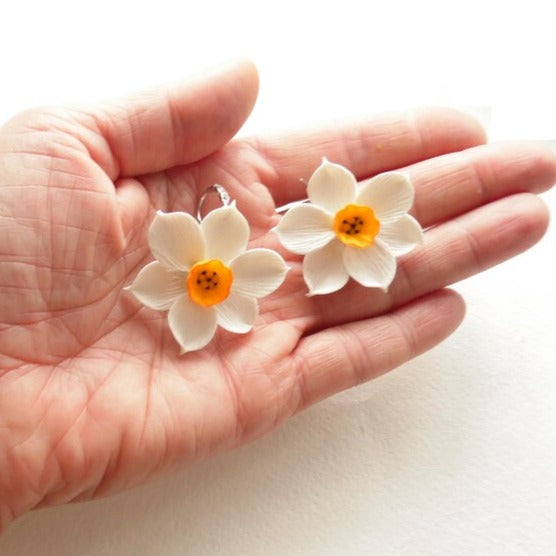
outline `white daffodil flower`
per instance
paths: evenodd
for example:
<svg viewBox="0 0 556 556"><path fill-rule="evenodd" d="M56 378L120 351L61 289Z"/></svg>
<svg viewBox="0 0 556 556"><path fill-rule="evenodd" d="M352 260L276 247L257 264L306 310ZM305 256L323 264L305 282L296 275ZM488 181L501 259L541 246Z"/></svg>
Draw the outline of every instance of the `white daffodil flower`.
<svg viewBox="0 0 556 556"><path fill-rule="evenodd" d="M288 269L283 259L274 251L267 249L246 250L249 234L249 227L245 218L233 204L209 212L200 224L189 214L180 212L170 213L158 212L148 231L148 243L156 261L146 265L128 288L142 304L156 310L169 310L168 319L170 328L183 353L200 349L207 345L213 337L218 326L235 333L245 333L251 330L258 314L257 299L273 292L282 284Z"/></svg>
<svg viewBox="0 0 556 556"><path fill-rule="evenodd" d="M345 167L324 160L313 174L307 185L309 203L299 204L288 210L274 230L285 247L291 252L305 255L303 263L303 275L311 295L332 293L342 288L347 282L350 276L364 286L387 289L396 274L396 257L407 253L424 241L420 224L407 213L413 204L414 188L407 176L402 173L390 172L378 175L358 186L355 176Z"/></svg>

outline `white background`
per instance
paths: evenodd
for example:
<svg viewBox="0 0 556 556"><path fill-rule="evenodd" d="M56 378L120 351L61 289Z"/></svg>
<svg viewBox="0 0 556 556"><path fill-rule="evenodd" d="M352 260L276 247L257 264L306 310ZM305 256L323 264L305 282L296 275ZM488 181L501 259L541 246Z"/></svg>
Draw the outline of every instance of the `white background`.
<svg viewBox="0 0 556 556"><path fill-rule="evenodd" d="M456 286L468 302L468 317L456 334L438 348L385 377L320 404L258 442L127 493L92 503L55 508L29 514L14 524L0 541L1 556L284 554L471 555L556 554L556 377L554 265L556 234L553 226L539 245L521 257ZM234 56L249 56L260 66L261 88L258 106L242 133L253 133L351 115L433 104L470 108L488 124L491 139L556 139L554 100L554 26L548 2L471 2L274 2L114 2L13 2L0 7L0 122L21 109L39 104L91 101L178 79L203 67ZM544 196L556 211L556 194Z"/></svg>

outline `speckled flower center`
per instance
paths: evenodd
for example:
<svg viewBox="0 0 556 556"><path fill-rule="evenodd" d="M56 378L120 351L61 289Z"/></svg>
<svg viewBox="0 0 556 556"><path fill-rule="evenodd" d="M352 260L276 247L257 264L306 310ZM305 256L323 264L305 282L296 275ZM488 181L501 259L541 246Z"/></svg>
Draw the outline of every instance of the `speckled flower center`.
<svg viewBox="0 0 556 556"><path fill-rule="evenodd" d="M194 302L204 307L212 306L225 300L229 295L233 279L233 274L230 268L226 266L218 259L200 261L192 267L187 277L186 284L189 295Z"/></svg>
<svg viewBox="0 0 556 556"><path fill-rule="evenodd" d="M362 248L368 247L374 243L375 238L379 232L380 228L380 222L375 216L373 210L366 206L350 204L337 212L334 218L333 228L336 235L340 241L347 245Z"/></svg>

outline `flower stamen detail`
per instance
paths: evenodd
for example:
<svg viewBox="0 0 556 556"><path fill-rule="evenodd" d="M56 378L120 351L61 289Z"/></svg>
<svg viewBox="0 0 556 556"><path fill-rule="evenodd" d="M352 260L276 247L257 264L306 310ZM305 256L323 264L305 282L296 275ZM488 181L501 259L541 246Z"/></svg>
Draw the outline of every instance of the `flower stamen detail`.
<svg viewBox="0 0 556 556"><path fill-rule="evenodd" d="M380 222L375 216L373 210L366 206L350 204L337 212L334 218L333 229L338 239L346 245L362 248L368 247L374 243L375 238L378 234L380 229Z"/></svg>
<svg viewBox="0 0 556 556"><path fill-rule="evenodd" d="M186 284L189 295L194 302L204 307L213 306L223 301L229 296L231 287L233 280L233 274L230 268L226 266L218 259L199 261L192 267L187 277Z"/></svg>

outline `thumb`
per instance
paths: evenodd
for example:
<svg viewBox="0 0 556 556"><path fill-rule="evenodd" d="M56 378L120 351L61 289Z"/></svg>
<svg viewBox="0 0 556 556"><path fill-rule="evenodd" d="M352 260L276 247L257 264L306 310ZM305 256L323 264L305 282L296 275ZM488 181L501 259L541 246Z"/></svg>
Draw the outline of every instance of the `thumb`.
<svg viewBox="0 0 556 556"><path fill-rule="evenodd" d="M141 93L117 102L110 102L87 113L93 117L96 126L106 142L110 153L96 159L105 161L105 170L113 180L120 177L141 175L196 161L213 152L230 140L242 126L253 108L258 90L258 75L255 66L250 62L241 60L230 62L222 66L195 76L181 83Z"/></svg>

